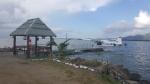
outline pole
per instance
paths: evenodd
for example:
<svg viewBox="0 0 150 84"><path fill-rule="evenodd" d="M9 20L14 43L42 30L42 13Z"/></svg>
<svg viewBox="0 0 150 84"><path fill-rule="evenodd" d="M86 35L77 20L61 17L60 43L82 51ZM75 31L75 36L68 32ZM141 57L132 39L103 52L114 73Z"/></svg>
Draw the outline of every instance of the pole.
<svg viewBox="0 0 150 84"><path fill-rule="evenodd" d="M39 37L35 36L35 54L37 57L37 44L38 38Z"/></svg>
<svg viewBox="0 0 150 84"><path fill-rule="evenodd" d="M51 35L50 37L50 56L51 58L53 54L52 53L52 41L53 39Z"/></svg>
<svg viewBox="0 0 150 84"><path fill-rule="evenodd" d="M66 41L68 38L68 33L66 33Z"/></svg>
<svg viewBox="0 0 150 84"><path fill-rule="evenodd" d="M30 48L29 44L30 38L31 37L27 36L27 58L30 58Z"/></svg>
<svg viewBox="0 0 150 84"><path fill-rule="evenodd" d="M13 55L16 55L16 36L13 36L13 40L14 38L13 43Z"/></svg>

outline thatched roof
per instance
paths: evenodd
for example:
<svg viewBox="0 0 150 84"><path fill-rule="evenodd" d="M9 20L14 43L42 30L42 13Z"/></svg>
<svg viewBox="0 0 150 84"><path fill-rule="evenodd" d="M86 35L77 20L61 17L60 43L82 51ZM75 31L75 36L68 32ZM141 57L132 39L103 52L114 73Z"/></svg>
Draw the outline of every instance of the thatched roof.
<svg viewBox="0 0 150 84"><path fill-rule="evenodd" d="M55 37L56 36L51 29L46 26L40 19L41 18L37 18L33 19L30 19L28 20L19 27L14 31L9 35L11 36L51 36Z"/></svg>

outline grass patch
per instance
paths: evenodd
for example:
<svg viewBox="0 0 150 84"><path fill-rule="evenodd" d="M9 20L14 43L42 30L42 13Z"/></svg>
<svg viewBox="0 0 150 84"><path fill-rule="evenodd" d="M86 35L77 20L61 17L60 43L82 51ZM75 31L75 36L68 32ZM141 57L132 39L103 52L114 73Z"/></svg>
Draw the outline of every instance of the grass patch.
<svg viewBox="0 0 150 84"><path fill-rule="evenodd" d="M79 82L76 84L120 84L114 80L109 76L106 75L102 76L101 75L94 72L91 72L86 70L80 69L76 69L70 66L63 64L52 61L45 60L45 61L44 60L40 61L31 61L33 62L41 64L47 67L50 67L46 69L49 69L49 71L51 71L50 68L51 69L56 70L52 73L55 74L56 72L57 76L55 77L59 77L61 80L61 77L63 77L67 79L64 81L72 81ZM82 65L93 66L91 67L97 66L102 64L98 62L94 60L95 61L87 61L81 62Z"/></svg>
<svg viewBox="0 0 150 84"><path fill-rule="evenodd" d="M71 62L76 64L79 65L83 65L91 67L96 67L102 65L102 63L97 61L98 60L87 60L80 58L75 58L77 59L72 59Z"/></svg>
<svg viewBox="0 0 150 84"><path fill-rule="evenodd" d="M93 67L96 67L101 65L101 63L96 60L93 60L89 61L85 61L81 62L81 66L82 65Z"/></svg>
<svg viewBox="0 0 150 84"><path fill-rule="evenodd" d="M108 82L111 84L120 84L119 81L114 80L110 75L102 75L101 74L100 79Z"/></svg>

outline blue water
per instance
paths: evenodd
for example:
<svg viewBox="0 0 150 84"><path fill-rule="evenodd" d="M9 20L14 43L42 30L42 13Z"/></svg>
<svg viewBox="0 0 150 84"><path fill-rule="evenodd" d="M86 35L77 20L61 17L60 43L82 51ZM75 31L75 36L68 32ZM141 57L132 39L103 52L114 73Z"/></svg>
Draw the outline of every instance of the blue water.
<svg viewBox="0 0 150 84"><path fill-rule="evenodd" d="M129 69L131 72L135 72L141 74L144 80L145 79L150 80L150 41L125 41L123 42L127 44L127 46L117 46L119 47L106 48L107 51L96 53L84 53L76 55L71 56L74 57L79 57L91 60L94 59L101 61L103 60L107 60L107 59L113 64L120 64L124 65L124 67ZM79 49L86 48L90 48L94 47L92 45L96 43L89 40L80 40L75 39L68 42L71 44L67 47L70 49ZM58 44L66 40L64 39L55 39L56 43ZM52 49L56 49L56 46L55 48ZM95 45L94 46L95 47L96 47Z"/></svg>
<svg viewBox="0 0 150 84"><path fill-rule="evenodd" d="M120 64L124 65L124 67L129 69L131 72L135 72L141 74L143 79L145 79L150 80L150 41L125 41L124 43L128 44L126 45L128 46L122 46L110 48L108 48L108 51L101 52L97 53L84 53L76 55L73 55L73 57L79 57L92 60L93 59L99 60L99 61L103 60L107 60L107 59L113 64ZM78 46L80 46L79 44L81 43L78 43ZM82 47L82 44L81 45Z"/></svg>

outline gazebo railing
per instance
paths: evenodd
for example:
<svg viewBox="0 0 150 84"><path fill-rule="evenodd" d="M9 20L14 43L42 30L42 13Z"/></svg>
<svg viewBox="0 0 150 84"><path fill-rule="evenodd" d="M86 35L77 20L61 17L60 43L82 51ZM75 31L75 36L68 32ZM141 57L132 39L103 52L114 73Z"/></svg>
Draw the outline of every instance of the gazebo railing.
<svg viewBox="0 0 150 84"><path fill-rule="evenodd" d="M33 44L30 48L30 56L33 57L48 57L48 56L50 52L50 48L46 46L37 46L37 51L36 52L38 53L35 54L35 47ZM27 46L19 45L21 46L16 46L16 52L18 56L25 56L27 52Z"/></svg>

